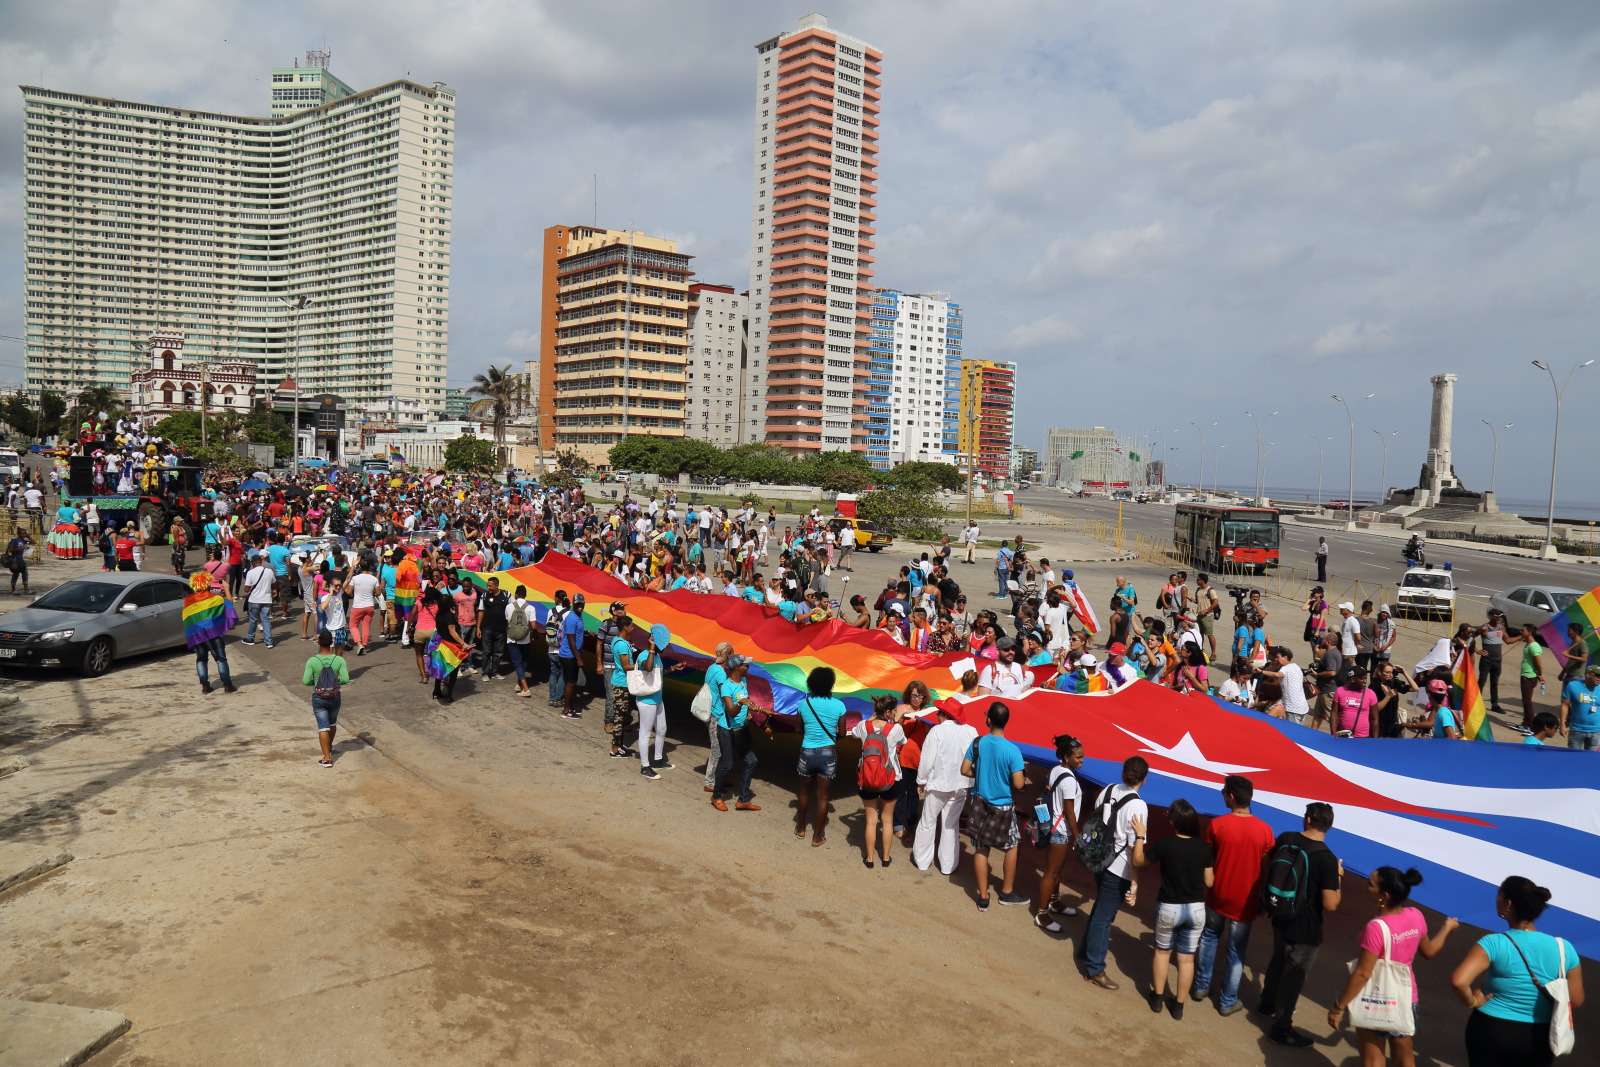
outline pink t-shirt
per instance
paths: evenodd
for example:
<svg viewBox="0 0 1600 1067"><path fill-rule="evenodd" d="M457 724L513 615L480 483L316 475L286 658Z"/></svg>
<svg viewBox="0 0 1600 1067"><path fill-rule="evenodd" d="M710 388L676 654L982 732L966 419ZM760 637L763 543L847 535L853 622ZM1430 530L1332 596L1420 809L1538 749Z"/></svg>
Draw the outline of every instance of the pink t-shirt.
<svg viewBox="0 0 1600 1067"><path fill-rule="evenodd" d="M1334 699L1337 709L1339 729L1351 731L1354 737L1371 737L1371 711L1376 702L1376 697L1372 690L1365 688L1356 690L1340 687L1334 692Z"/></svg>
<svg viewBox="0 0 1600 1067"><path fill-rule="evenodd" d="M1364 929L1359 945L1362 950L1369 951L1382 958L1383 950L1383 936L1377 924L1382 923L1389 927L1391 943L1390 959L1412 968L1412 984L1413 1002L1417 1002L1418 996L1414 967L1414 961L1421 943L1427 936L1426 922L1420 911L1412 907L1406 907L1398 915L1382 916L1370 920Z"/></svg>

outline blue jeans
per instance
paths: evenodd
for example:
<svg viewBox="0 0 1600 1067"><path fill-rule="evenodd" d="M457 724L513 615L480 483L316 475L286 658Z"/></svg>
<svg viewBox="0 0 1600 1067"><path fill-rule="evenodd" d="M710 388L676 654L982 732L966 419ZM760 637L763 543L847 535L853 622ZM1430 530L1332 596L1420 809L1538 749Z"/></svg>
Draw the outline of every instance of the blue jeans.
<svg viewBox="0 0 1600 1067"><path fill-rule="evenodd" d="M1197 957L1193 986L1195 990L1209 990L1219 943L1225 935L1227 942L1225 966L1220 973L1221 985L1218 1002L1219 1010L1225 1010L1238 1001L1245 958L1251 931L1251 924L1231 919L1213 910L1208 910Z"/></svg>
<svg viewBox="0 0 1600 1067"><path fill-rule="evenodd" d="M258 621L262 630L265 643L270 647L272 643L272 634L270 620L272 604L247 604L249 619L245 640L249 641L254 640Z"/></svg>
<svg viewBox="0 0 1600 1067"><path fill-rule="evenodd" d="M526 660L528 645L508 641L507 648L513 669L519 683L524 683L526 679Z"/></svg>
<svg viewBox="0 0 1600 1067"><path fill-rule="evenodd" d="M564 700L565 686L565 680L561 657L554 655L548 657L549 667L548 695L550 703L560 703Z"/></svg>
<svg viewBox="0 0 1600 1067"><path fill-rule="evenodd" d="M1118 910L1131 885L1131 880L1103 871L1096 876L1097 890L1079 958L1085 963L1087 976L1093 977L1105 971L1111 928Z"/></svg>
<svg viewBox="0 0 1600 1067"><path fill-rule="evenodd" d="M208 655L216 660L220 680L225 685L231 685L231 676L222 638L218 637L209 640L195 647L197 676L203 685L209 684L208 669Z"/></svg>
<svg viewBox="0 0 1600 1067"><path fill-rule="evenodd" d="M1576 749L1594 751L1600 751L1600 732L1581 732L1574 730L1569 730L1567 746L1570 749Z"/></svg>
<svg viewBox="0 0 1600 1067"><path fill-rule="evenodd" d="M897 832L904 828L915 829L920 819L921 800L917 793L917 769L901 767L901 790L895 804L893 823Z"/></svg>
<svg viewBox="0 0 1600 1067"><path fill-rule="evenodd" d="M1010 594L1008 586L1009 572L996 571L997 583L997 596L1004 597L1009 597Z"/></svg>

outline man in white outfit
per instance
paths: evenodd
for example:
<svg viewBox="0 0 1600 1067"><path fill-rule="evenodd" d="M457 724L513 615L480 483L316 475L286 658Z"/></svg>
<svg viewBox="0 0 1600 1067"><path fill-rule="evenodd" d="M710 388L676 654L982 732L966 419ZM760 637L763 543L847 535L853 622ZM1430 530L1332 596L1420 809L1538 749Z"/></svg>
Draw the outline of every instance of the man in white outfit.
<svg viewBox="0 0 1600 1067"><path fill-rule="evenodd" d="M977 730L954 719L948 711L939 708L939 722L925 736L918 773L918 793L922 800L922 809L913 847L913 865L925 872L934 861L937 838L938 866L941 873L948 875L954 872L960 854L959 819L974 779L961 774L961 765L967 751L977 737Z"/></svg>

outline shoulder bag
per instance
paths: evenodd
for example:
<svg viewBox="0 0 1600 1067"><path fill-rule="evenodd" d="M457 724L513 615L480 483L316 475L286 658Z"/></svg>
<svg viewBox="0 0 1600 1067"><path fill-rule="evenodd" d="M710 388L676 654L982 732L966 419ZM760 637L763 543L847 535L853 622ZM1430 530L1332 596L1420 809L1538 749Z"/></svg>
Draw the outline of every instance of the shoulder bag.
<svg viewBox="0 0 1600 1067"><path fill-rule="evenodd" d="M652 695L660 692L662 688L662 675L658 653L648 649L643 655L635 658L635 668L626 672L626 682L629 693L635 697ZM642 669L638 665L647 658L651 664L648 670Z"/></svg>
<svg viewBox="0 0 1600 1067"><path fill-rule="evenodd" d="M1553 1055L1564 1055L1571 1052L1575 1046L1570 996L1565 964L1565 945L1560 938L1556 938L1559 964L1557 976L1549 983L1541 983L1519 944L1508 933L1503 935L1512 943L1535 985L1553 1000L1548 1036L1549 1046Z"/></svg>
<svg viewBox="0 0 1600 1067"><path fill-rule="evenodd" d="M1379 918L1378 923L1382 931L1383 949L1371 975L1356 998L1348 1005L1348 1018L1353 1027L1396 1036L1412 1036L1415 1031L1412 997L1411 967L1392 960L1392 942L1390 927ZM1349 965L1354 971L1356 960Z"/></svg>

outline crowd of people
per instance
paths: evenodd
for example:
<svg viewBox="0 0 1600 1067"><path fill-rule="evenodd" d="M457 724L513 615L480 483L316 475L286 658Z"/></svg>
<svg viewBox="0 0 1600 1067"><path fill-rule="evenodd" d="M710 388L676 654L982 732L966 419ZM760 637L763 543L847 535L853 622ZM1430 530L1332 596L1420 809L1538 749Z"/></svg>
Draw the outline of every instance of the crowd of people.
<svg viewBox="0 0 1600 1067"><path fill-rule="evenodd" d="M1113 917L1135 901L1142 871L1159 869L1147 1001L1181 1020L1185 1006L1212 996L1224 1017L1241 1011L1245 953L1258 912L1267 910L1274 946L1256 1009L1270 1018L1269 1039L1288 1046L1311 1044L1292 1019L1323 937L1323 914L1341 907L1342 866L1323 841L1335 818L1329 804L1309 804L1301 831L1275 836L1251 811L1252 783L1232 774L1222 788L1228 814L1204 821L1186 800L1167 806L1171 835L1151 839L1151 809L1138 795L1149 768L1138 756L1093 801L1077 774L1086 756L1081 742L1063 734L1037 803L1029 805L1021 750L1006 738L1010 700L1040 686L1078 693L1117 690L1139 678L1354 736L1460 736L1444 679L1460 651L1488 657L1521 640L1539 678L1537 635L1508 636L1497 618L1464 630L1407 675L1390 661L1395 635L1385 607L1339 605L1336 628L1317 588L1307 602L1308 672L1284 643L1270 641L1259 593L1237 598L1231 634L1216 632L1225 608L1207 575L1172 574L1147 616L1131 583L1118 575L1101 630L1071 572L1031 558L1020 536L996 553L994 608L976 608L952 574L951 539L903 564L872 600L849 592L855 531L816 509L781 527L773 510L682 505L673 496L592 503L581 494L427 474L367 480L338 474L327 490L294 484L243 492L210 486L212 516L194 536L205 556L192 587L244 600L245 642L316 641L302 673L319 729L319 765L331 767L349 655L364 656L383 643L413 650L419 683L450 704L460 675L510 679L517 696L530 698L542 672L549 707L581 720L589 691L602 693L609 757L638 760L641 778L658 782L668 770L664 692L669 634L640 626L617 599L589 645L583 595L558 592L549 610L537 611L524 587L462 578L511 570L560 551L642 592L685 590L760 603L800 626L838 619L920 652L965 652L975 661L954 698L936 703L921 683L875 700L869 716L848 714L830 668L812 669L795 714L800 735L793 834L813 847L826 845L833 791L847 737L864 818L863 866L889 868L899 841L917 870L957 871L963 833L972 844L976 906L1029 905L1035 925L1051 935L1085 907L1076 953L1086 980L1114 991L1107 967ZM1550 894L1516 876L1502 884L1497 904L1509 931L1484 937L1450 979L1471 1015L1471 1064L1536 1063L1552 1006L1534 987L1565 973L1573 1004L1582 1003L1581 971L1572 945L1534 929ZM765 710L750 696L748 659L720 645L693 708L708 730L704 788L715 811L760 811L754 789ZM1431 936L1409 898L1417 873L1382 867L1367 880L1371 908L1356 967L1328 1014L1336 1027L1379 973L1435 956L1456 924L1450 919ZM1583 664L1563 680L1583 692L1563 701L1563 721L1534 715L1535 738L1593 735L1599 668ZM1411 1030L1363 1014L1355 1023L1364 1063L1412 1063ZM105 566L135 569L148 549L131 529L113 538ZM1019 891L1019 850L1025 838L1040 850L1044 875L1032 896ZM196 648L198 678L208 692L208 657L232 691L221 641ZM1071 904L1061 889L1074 862L1094 881L1090 898ZM982 733L959 713L964 706L984 707ZM187 573L187 544L172 549L176 573ZM971 564L977 525L961 536ZM1415 689L1425 703L1397 707Z"/></svg>

